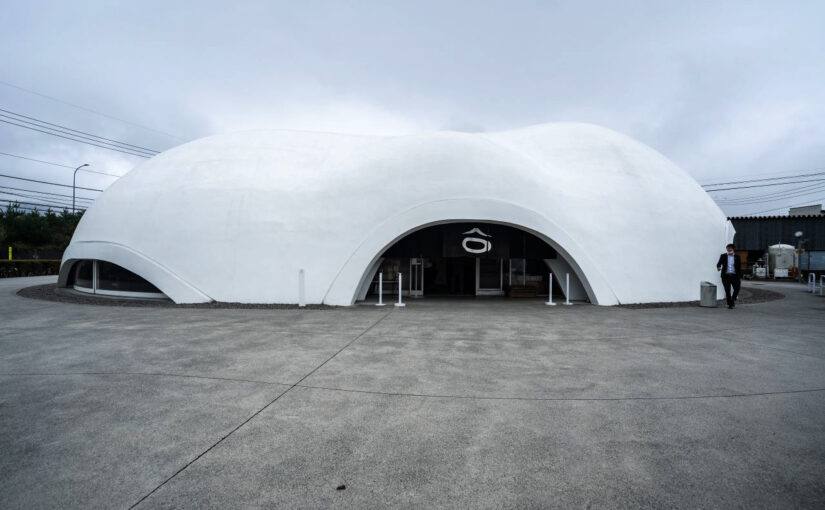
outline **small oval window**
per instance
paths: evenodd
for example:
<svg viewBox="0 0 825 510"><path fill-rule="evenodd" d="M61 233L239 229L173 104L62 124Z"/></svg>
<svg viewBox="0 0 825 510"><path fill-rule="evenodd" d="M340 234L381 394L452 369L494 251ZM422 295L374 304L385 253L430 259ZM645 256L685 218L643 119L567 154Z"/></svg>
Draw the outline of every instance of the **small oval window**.
<svg viewBox="0 0 825 510"><path fill-rule="evenodd" d="M73 271L73 289L80 291L102 295L147 298L165 298L166 296L155 286L140 276L120 266L110 262L99 260L82 260L77 262Z"/></svg>

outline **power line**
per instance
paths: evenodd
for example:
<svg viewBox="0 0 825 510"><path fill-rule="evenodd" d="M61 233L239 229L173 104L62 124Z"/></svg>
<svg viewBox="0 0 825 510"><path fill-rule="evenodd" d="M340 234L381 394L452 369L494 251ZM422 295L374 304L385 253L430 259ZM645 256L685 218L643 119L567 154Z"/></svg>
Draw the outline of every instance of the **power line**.
<svg viewBox="0 0 825 510"><path fill-rule="evenodd" d="M65 213L70 215L73 214L69 209L48 208L46 209L29 206L18 205L17 207L12 207L11 211L26 214L36 213L41 216L49 213L56 214L61 214ZM9 209L3 209L3 204L0 204L0 213L9 214ZM85 211L85 209L77 209L75 214L79 214Z"/></svg>
<svg viewBox="0 0 825 510"><path fill-rule="evenodd" d="M8 121L0 118L0 122L47 134L61 138L81 143L131 155L146 158L151 157L142 153L130 152L117 148L107 146L66 136L49 131L46 131L32 127Z"/></svg>
<svg viewBox="0 0 825 510"><path fill-rule="evenodd" d="M0 204L0 213L7 212L9 207L13 210L32 212L45 213L49 211L66 212L71 214L71 207L62 208L52 207L44 208L36 206L24 205L17 203L11 203L7 204ZM85 208L76 208L77 213L85 211Z"/></svg>
<svg viewBox="0 0 825 510"><path fill-rule="evenodd" d="M71 188L74 186L64 184L56 183L52 182L19 177L2 174L0 174L0 177L4 177L12 179L20 180L39 183L44 184L69 188ZM105 190L78 186L76 186L73 188L84 190L101 192Z"/></svg>
<svg viewBox="0 0 825 510"><path fill-rule="evenodd" d="M0 186L0 189L6 189L19 191L49 195L61 197L67 197L71 199L72 195L46 192L35 190L2 186ZM78 200L86 200L93 201L96 199L86 197L82 197L76 196L75 198Z"/></svg>
<svg viewBox="0 0 825 510"><path fill-rule="evenodd" d="M8 121L9 120L0 119L1 122L46 134L69 140L118 152L126 154L145 158L149 158L151 156L139 153L130 152L116 148L74 138L55 133L50 131L46 131L32 127Z"/></svg>
<svg viewBox="0 0 825 510"><path fill-rule="evenodd" d="M824 188L825 184L819 183L773 193L725 199L716 199L717 203L721 204L732 205L774 201L795 196Z"/></svg>
<svg viewBox="0 0 825 510"><path fill-rule="evenodd" d="M0 113L0 117L23 123L19 124L0 119L2 121L17 126L57 136L58 134L70 136L72 140L84 143L99 144L104 144L102 148L114 148L132 153L135 155L152 156L156 153L128 147L121 143L110 142L102 137L94 136L85 136L82 134L76 134L67 130L55 128ZM45 129L45 131L34 129L30 126Z"/></svg>
<svg viewBox="0 0 825 510"><path fill-rule="evenodd" d="M41 97L91 113L114 120L121 122L143 129L184 141L188 141L188 139L183 137L138 124L133 122L116 117L94 110L72 103L28 89L0 80L0 84L31 94Z"/></svg>
<svg viewBox="0 0 825 510"><path fill-rule="evenodd" d="M28 192L24 190L22 191L0 186L0 194L6 194L47 201L64 202L71 202L72 197L64 195L52 196L44 196L36 193L39 192ZM95 201L92 199L81 197L74 197L76 201L91 202ZM34 193L36 194L29 194Z"/></svg>
<svg viewBox="0 0 825 510"><path fill-rule="evenodd" d="M26 197L40 200L49 201L71 202L71 196L66 197L64 196L45 196L30 192L16 190L12 189L10 190L0 186L0 194L6 194ZM84 200L84 202L89 201L93 202L93 200L83 197L75 197L76 201Z"/></svg>
<svg viewBox="0 0 825 510"><path fill-rule="evenodd" d="M789 205L791 206L776 207L769 209L756 212L752 212L740 215L741 216L752 216L781 209L789 208L794 207L806 205L810 204L810 200L806 201L795 204Z"/></svg>
<svg viewBox="0 0 825 510"><path fill-rule="evenodd" d="M38 162L51 165L56 166L67 168L74 169L75 167L68 165L36 159L12 154L3 152L0 152L0 155L4 155L6 156L13 157L26 160Z"/></svg>
<svg viewBox="0 0 825 510"><path fill-rule="evenodd" d="M57 210L52 208L42 209L37 207L26 205L21 205L19 203L15 204L0 204L0 213L4 213L8 212L9 206L13 210L29 212L38 212L38 213ZM61 211L68 211L71 207L61 209ZM77 211L85 211L85 209L77 209Z"/></svg>
<svg viewBox="0 0 825 510"><path fill-rule="evenodd" d="M18 205L12 208L12 204L0 204L0 213L4 214L8 212L8 207L11 207L11 210L21 212L35 212L35 211L39 212L41 211L37 208L29 206Z"/></svg>
<svg viewBox="0 0 825 510"><path fill-rule="evenodd" d="M2 155L32 161L51 165L61 167L72 169L74 170L76 167L74 166L57 163L21 156L4 152L0 152L0 155ZM104 175L115 177L122 177L122 175L117 174L113 174L92 170L86 169L85 172L89 172Z"/></svg>
<svg viewBox="0 0 825 510"><path fill-rule="evenodd" d="M825 181L825 177L821 179L817 179L797 181L793 181L781 183L763 184L744 186L735 187L721 188L709 190L704 190L707 192L712 192L729 190L742 189L754 188L763 187L780 186L784 185L800 183L817 182Z"/></svg>
<svg viewBox="0 0 825 510"><path fill-rule="evenodd" d="M152 149L147 149L97 135L54 124L44 121L12 112L8 112L13 115L0 113L1 117L32 126L54 132L97 143L114 146L119 149L152 156L159 152ZM0 109L0 112L7 112L7 110Z"/></svg>
<svg viewBox="0 0 825 510"><path fill-rule="evenodd" d="M772 171L774 172L765 172L757 173L749 172L745 174L738 174L734 175L725 178L745 179L746 178L753 179L762 177L775 176L779 173L779 175L784 175L780 172ZM806 169L794 170L791 171L806 172L811 172L816 171L825 170L825 168L810 168ZM704 181L707 178L703 178Z"/></svg>
<svg viewBox="0 0 825 510"><path fill-rule="evenodd" d="M724 203L719 205L723 206L734 207L751 205L760 204L765 204L769 203L774 202L784 201L810 195L814 195L823 191L823 188L819 188L819 189L807 192L802 192L795 194L787 196L776 198L771 199L759 200L749 202L733 203Z"/></svg>
<svg viewBox="0 0 825 510"><path fill-rule="evenodd" d="M817 173L797 174L778 177L758 179L754 179L710 184L702 184L701 187L709 187L726 185L769 181L774 180L778 180L803 177L807 177L821 175L825 175L825 172L815 172Z"/></svg>
<svg viewBox="0 0 825 510"><path fill-rule="evenodd" d="M776 198L761 200L756 200L748 202L734 203L724 203L719 205L732 207L749 205L765 203L776 202L784 200L799 198L799 197L817 194L822 192L825 187L822 187L815 190L810 191L806 192L801 192L786 196Z"/></svg>
<svg viewBox="0 0 825 510"><path fill-rule="evenodd" d="M4 202L24 204L32 205L36 207L38 206L49 207L49 208L56 207L56 204L39 203L33 202L20 201L16 200L0 199L0 201ZM71 206L66 206L67 209L71 208Z"/></svg>
<svg viewBox="0 0 825 510"><path fill-rule="evenodd" d="M121 146L125 149L154 155L161 151L131 144L117 140L107 138L53 123L0 108L0 111L10 115L0 114L0 116L28 124L53 130L81 138L85 138L90 137Z"/></svg>
<svg viewBox="0 0 825 510"><path fill-rule="evenodd" d="M6 195L12 197L27 199L32 199L41 201L44 203L52 204L56 206L71 207L71 202L64 199L51 198L25 194L21 193L14 192L2 191L0 195ZM85 205L89 204L82 204Z"/></svg>
<svg viewBox="0 0 825 510"><path fill-rule="evenodd" d="M46 131L1 119L0 122L16 126L46 134L69 140L119 152L130 155L146 158L151 157L148 155L122 150L118 148L102 145L88 141L81 140L55 133L50 131Z"/></svg>
<svg viewBox="0 0 825 510"><path fill-rule="evenodd" d="M51 207L53 208L58 207L71 209L71 205L57 204L53 203L37 202L22 201L18 199L0 198L0 201L5 202L14 203L27 204L33 206Z"/></svg>

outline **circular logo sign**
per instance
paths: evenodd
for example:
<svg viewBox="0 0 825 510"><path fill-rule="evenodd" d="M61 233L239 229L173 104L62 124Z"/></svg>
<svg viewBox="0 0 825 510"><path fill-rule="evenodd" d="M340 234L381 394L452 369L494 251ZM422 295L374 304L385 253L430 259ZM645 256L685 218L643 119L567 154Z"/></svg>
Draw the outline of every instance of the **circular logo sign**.
<svg viewBox="0 0 825 510"><path fill-rule="evenodd" d="M493 237L482 232L479 228L474 228L469 231L463 233L464 236L471 235L469 236L476 235L484 237L465 237L462 242L462 247L467 253L478 254L489 252L492 248L491 242L487 238Z"/></svg>

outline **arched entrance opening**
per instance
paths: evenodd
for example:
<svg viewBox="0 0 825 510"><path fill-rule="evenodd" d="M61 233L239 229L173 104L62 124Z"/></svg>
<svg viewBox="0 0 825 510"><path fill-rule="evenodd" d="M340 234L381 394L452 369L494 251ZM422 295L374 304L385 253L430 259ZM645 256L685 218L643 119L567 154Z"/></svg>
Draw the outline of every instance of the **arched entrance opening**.
<svg viewBox="0 0 825 510"><path fill-rule="evenodd" d="M557 252L557 258L553 260L553 273L570 275L572 290L578 281L581 296L598 305L614 305L620 303L606 274L575 236L576 232L570 232L557 222L521 204L487 197L458 197L429 201L393 213L364 233L362 239L337 272L325 294L322 302L331 305L350 305L365 298L383 260L382 254L399 240L414 232L430 226L451 223L473 223L478 222L515 227L530 233L542 240Z"/></svg>
<svg viewBox="0 0 825 510"><path fill-rule="evenodd" d="M590 301L586 288L576 273L555 248L530 231L512 225L487 221L454 221L427 225L409 232L386 247L374 263L360 290L358 299L363 300L378 294L380 285L384 295L397 296L400 284L402 295L413 297L504 296L511 298L546 298L550 287L550 276L553 272L553 297L563 299L569 294L565 282L568 273L570 278L570 300ZM379 283L378 272L383 275Z"/></svg>

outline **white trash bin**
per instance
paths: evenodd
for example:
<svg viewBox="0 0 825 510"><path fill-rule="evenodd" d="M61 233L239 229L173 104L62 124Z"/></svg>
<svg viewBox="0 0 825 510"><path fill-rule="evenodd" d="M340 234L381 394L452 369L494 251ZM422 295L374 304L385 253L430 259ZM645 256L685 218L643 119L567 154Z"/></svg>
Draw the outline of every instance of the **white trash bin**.
<svg viewBox="0 0 825 510"><path fill-rule="evenodd" d="M716 285L706 281L702 281L700 287L700 306L705 307L718 307L717 296L717 287Z"/></svg>

